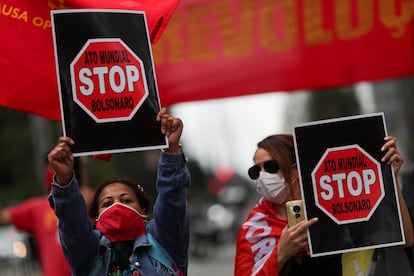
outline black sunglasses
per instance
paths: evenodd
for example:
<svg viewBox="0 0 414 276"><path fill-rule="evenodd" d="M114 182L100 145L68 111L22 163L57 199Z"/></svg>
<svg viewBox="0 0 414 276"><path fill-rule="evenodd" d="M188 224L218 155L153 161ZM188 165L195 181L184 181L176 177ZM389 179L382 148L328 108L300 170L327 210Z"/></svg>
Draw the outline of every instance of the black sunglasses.
<svg viewBox="0 0 414 276"><path fill-rule="evenodd" d="M251 179L254 180L258 178L261 170L261 167L263 167L266 172L271 173L276 173L279 171L279 167L278 163L274 160L269 160L262 163L262 165L258 164L257 164L253 166L248 169L248 174Z"/></svg>

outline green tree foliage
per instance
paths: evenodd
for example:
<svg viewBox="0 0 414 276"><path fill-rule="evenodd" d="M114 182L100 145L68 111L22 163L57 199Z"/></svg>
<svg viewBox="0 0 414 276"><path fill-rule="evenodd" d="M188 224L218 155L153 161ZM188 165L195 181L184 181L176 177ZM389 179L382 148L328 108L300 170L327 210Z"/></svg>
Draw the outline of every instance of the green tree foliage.
<svg viewBox="0 0 414 276"><path fill-rule="evenodd" d="M33 159L33 152L31 138L31 132L29 126L28 114L4 108L0 108L0 150L1 154L0 161L0 203L6 203L12 201L16 201L36 195L41 192L40 185L36 181Z"/></svg>
<svg viewBox="0 0 414 276"><path fill-rule="evenodd" d="M38 152L38 146L33 135L33 130L36 126L32 125L31 115L21 112L1 107L0 109L0 204L5 206L17 203L35 196L43 195L47 192L42 178L37 177L36 162L42 161L40 168L44 169L47 153L54 146L57 139L62 133L61 125L57 122L51 121L46 121L46 132L38 139L50 141L51 144L47 147L46 152ZM86 176L81 184L94 188L106 180L119 177L127 177L133 179L145 187L147 193L151 196L156 197L155 185L159 150L148 151L113 154L109 162L89 156L84 158L80 165L81 170ZM193 183L189 190L189 198L193 195L210 201L212 197L207 190L207 182L212 176L207 174L201 169L196 161L189 159L189 167ZM38 153L42 156L34 156Z"/></svg>
<svg viewBox="0 0 414 276"><path fill-rule="evenodd" d="M310 121L340 117L354 115L359 115L360 111L360 105L354 91L353 87L342 87L344 88L333 89L329 89L314 91L316 93L311 93L307 105L307 109L309 113L309 117Z"/></svg>

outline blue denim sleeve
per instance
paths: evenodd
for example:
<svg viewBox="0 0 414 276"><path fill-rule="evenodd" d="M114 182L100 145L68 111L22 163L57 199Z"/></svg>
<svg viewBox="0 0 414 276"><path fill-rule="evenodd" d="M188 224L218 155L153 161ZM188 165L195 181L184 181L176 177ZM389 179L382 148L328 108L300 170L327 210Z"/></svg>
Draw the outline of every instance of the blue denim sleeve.
<svg viewBox="0 0 414 276"><path fill-rule="evenodd" d="M49 196L49 201L58 218L59 235L64 253L75 275L86 275L91 263L96 255L98 243L98 238L94 233L88 216L85 202L79 190L79 184L76 178L73 178L67 186L60 186L54 180L51 192Z"/></svg>
<svg viewBox="0 0 414 276"><path fill-rule="evenodd" d="M187 164L184 154L176 155L161 153L160 159L158 164L157 183L157 196L153 210L155 225L152 232L155 237L174 260L177 266L186 274L188 259L189 229L189 216L187 208L187 198L186 189L190 184L190 175L186 164Z"/></svg>

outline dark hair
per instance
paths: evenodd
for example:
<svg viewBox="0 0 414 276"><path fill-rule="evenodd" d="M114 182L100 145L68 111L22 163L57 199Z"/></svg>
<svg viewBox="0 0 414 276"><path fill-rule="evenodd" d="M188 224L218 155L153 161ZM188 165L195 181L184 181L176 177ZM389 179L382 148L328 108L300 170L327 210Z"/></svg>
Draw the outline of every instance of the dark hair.
<svg viewBox="0 0 414 276"><path fill-rule="evenodd" d="M145 209L149 214L152 203L151 205L151 200L149 196L145 192L143 188L132 180L127 178L118 178L114 179L108 180L98 186L95 192L93 200L91 204L89 214L91 218L96 218L99 214L99 197L104 188L114 183L120 183L130 187L133 191L142 209Z"/></svg>
<svg viewBox="0 0 414 276"><path fill-rule="evenodd" d="M292 177L291 173L291 169L296 163L293 138L292 134L279 134L277 135L271 135L267 137L260 141L257 145L258 148L262 148L268 152L272 158L277 162L284 177L287 183L291 183Z"/></svg>

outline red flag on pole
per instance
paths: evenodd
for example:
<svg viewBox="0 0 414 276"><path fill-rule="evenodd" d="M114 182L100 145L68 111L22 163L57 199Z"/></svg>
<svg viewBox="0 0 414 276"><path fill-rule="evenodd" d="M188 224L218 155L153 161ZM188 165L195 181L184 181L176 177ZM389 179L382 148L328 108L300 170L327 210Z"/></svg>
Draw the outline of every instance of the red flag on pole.
<svg viewBox="0 0 414 276"><path fill-rule="evenodd" d="M152 44L158 40L165 28L177 5L179 0L116 0L40 0L36 1L20 0L2 0L0 4L0 36L2 40L0 51L0 105L59 121L61 117L53 45L53 41L50 17L50 10L54 9L75 8L95 8L136 10L145 11Z"/></svg>
<svg viewBox="0 0 414 276"><path fill-rule="evenodd" d="M288 91L329 88L353 84L360 81L371 81L410 76L414 76L414 38L413 33L414 11L414 0L360 1L338 0L293 0L289 1L261 0L181 0L177 7L177 0L48 0L29 1L25 0L1 0L0 5L0 35L2 39L0 50L0 105L32 113L55 120L60 120L60 115L52 41L49 10L61 8L108 8L141 9L146 11L152 42L157 41L174 11L174 15L162 37L153 47L153 53L161 102L164 106L180 102L219 98L277 91Z"/></svg>

